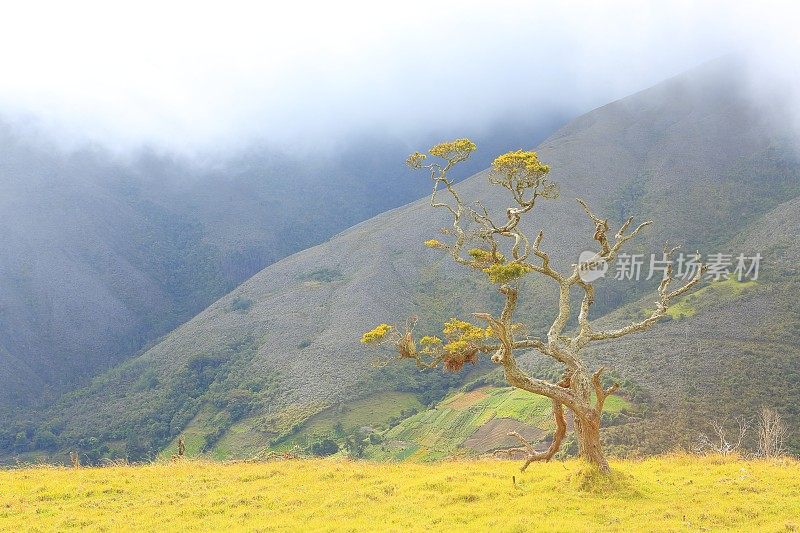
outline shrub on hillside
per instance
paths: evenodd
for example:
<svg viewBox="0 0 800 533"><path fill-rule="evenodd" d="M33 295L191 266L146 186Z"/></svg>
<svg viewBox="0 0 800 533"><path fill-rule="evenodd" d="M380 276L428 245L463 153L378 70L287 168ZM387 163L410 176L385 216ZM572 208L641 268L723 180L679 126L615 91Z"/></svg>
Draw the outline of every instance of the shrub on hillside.
<svg viewBox="0 0 800 533"><path fill-rule="evenodd" d="M320 441L314 442L311 446L309 450L311 454L319 456L329 456L334 454L339 451L339 447L337 443L331 439L327 438Z"/></svg>

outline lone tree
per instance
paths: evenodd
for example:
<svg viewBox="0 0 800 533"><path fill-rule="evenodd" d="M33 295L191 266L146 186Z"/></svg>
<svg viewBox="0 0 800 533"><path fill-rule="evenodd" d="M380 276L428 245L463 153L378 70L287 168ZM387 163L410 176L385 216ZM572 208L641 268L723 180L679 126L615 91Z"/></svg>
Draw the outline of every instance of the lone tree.
<svg viewBox="0 0 800 533"><path fill-rule="evenodd" d="M543 233L539 232L532 242L520 227L521 218L530 214L537 201L558 198L558 185L548 179L549 167L541 162L533 151L513 151L500 156L492 162L489 184L507 189L514 203L505 210L505 221L496 221L480 201L473 208L464 203L448 174L454 166L468 159L477 146L467 138L435 145L428 153L439 160L430 164L426 155L416 151L406 161L411 168L429 170L433 185L431 207L448 211L453 219L452 227L440 230L448 237L448 244L435 239L424 242L428 247L445 251L459 264L484 272L505 299L500 316L477 312L473 316L487 327L452 318L443 325L443 338L425 335L417 341L414 336L415 316L402 329L388 324L381 324L363 335L361 341L367 344L391 344L400 359L411 359L421 368L434 368L441 365L448 371L458 371L467 363L475 363L481 354L491 354L491 362L501 366L510 385L551 399L556 431L547 451L539 452L520 435L511 433L523 446L514 450L526 454L523 470L533 461L550 459L558 451L566 432L565 407L571 411L580 457L605 472L610 470L602 450L600 438L601 415L606 398L618 389L617 383L605 388L602 382L603 367L591 372L579 354L591 342L615 339L646 330L666 315L671 301L699 284L706 267L699 268L692 280L671 291L673 269L668 266L658 287L654 311L647 318L618 329L595 330L589 317L594 300L594 287L581 276L581 264L576 264L565 274L552 267L549 254L542 249ZM559 292L557 315L545 338L530 336L522 325L514 322L519 280L529 274L543 275L557 284ZM630 231L634 218L627 219L612 238L608 237L609 223L594 214L585 201L577 199L595 227L594 237L600 249L587 263L612 262L626 243L637 236L651 221L643 222ZM534 350L557 361L563 368L562 378L556 383L532 376L519 367L515 354L524 350ZM577 317L577 330L565 332L571 313L571 292L576 286L582 296ZM669 260L676 248L664 248L665 259Z"/></svg>

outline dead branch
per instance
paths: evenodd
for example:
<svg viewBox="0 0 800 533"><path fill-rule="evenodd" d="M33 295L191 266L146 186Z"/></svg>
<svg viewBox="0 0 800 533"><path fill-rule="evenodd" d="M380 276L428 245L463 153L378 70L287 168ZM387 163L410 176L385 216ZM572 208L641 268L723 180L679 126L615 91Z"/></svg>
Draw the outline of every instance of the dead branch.
<svg viewBox="0 0 800 533"><path fill-rule="evenodd" d="M712 453L726 456L734 454L739 454L742 449L742 445L749 427L749 422L743 417L736 419L737 430L733 436L726 430L724 426L715 421L711 423L713 434L712 436L704 434L699 436L695 451L699 453Z"/></svg>
<svg viewBox="0 0 800 533"><path fill-rule="evenodd" d="M785 445L785 441L788 435L788 428L781 418L779 414L774 408L763 407L759 413L758 444L758 455L767 458L777 458L785 455L787 452Z"/></svg>
<svg viewBox="0 0 800 533"><path fill-rule="evenodd" d="M566 421L564 416L563 407L560 403L553 401L553 412L556 425L556 429L552 440L547 450L542 452L537 452L532 444L523 437L517 432L511 432L507 434L514 437L521 443L521 447L495 451L495 456L504 455L511 457L513 453L523 453L525 456L525 461L520 469L523 473L532 462L541 461L548 461L553 458L560 448L561 444L566 433Z"/></svg>
<svg viewBox="0 0 800 533"><path fill-rule="evenodd" d="M593 331L588 321L583 324L581 333L576 339L576 343L584 345L590 341L606 340L618 338L630 334L645 331L658 321L666 316L668 308L674 299L688 292L702 281L702 277L708 269L708 265L701 265L696 274L691 280L673 291L669 291L670 286L674 280L671 258L677 247L670 249L665 247L664 252L665 260L669 261L663 278L657 289L658 298L655 309L647 318L617 329L601 331Z"/></svg>
<svg viewBox="0 0 800 533"><path fill-rule="evenodd" d="M607 388L603 388L601 378L605 368L601 367L591 376L596 398L596 408L598 412L602 412L605 401L607 397L615 392L619 389L619 383L614 383Z"/></svg>

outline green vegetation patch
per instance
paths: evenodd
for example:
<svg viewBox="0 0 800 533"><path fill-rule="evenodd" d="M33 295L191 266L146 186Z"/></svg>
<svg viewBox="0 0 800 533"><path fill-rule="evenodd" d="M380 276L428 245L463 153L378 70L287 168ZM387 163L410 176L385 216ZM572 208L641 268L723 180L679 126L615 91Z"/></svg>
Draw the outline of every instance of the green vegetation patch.
<svg viewBox="0 0 800 533"><path fill-rule="evenodd" d="M246 312L251 308L254 303L252 299L241 296L236 296L232 301L229 308L233 311Z"/></svg>
<svg viewBox="0 0 800 533"><path fill-rule="evenodd" d="M433 461L449 457L475 455L475 451L465 448L465 443L479 428L496 419L508 419L515 420L541 430L545 435L553 431L552 404L550 399L512 387L483 386L477 389L456 392L448 396L435 407L411 416L382 434L381 442L367 447L365 456L374 460L406 460ZM613 415L629 408L630 404L626 399L618 396L612 396L606 399L604 412Z"/></svg>
<svg viewBox="0 0 800 533"><path fill-rule="evenodd" d="M301 280L306 282L327 283L338 281L344 278L342 272L337 269L322 268L305 273L300 276Z"/></svg>
<svg viewBox="0 0 800 533"><path fill-rule="evenodd" d="M410 417L383 434L381 443L367 448L367 456L374 459L390 459L399 460L409 457L416 460L429 461L467 453L463 446L465 441L479 428L495 418L510 418L547 430L551 429L550 412L551 400L511 387L496 387L486 386L470 391L460 391L450 395L435 407ZM410 448L415 450L412 455Z"/></svg>
<svg viewBox="0 0 800 533"><path fill-rule="evenodd" d="M758 285L758 281L740 281L733 278L713 282L688 295L681 298L668 308L667 313L672 319L680 319L694 316L699 310L719 305L726 302L737 299Z"/></svg>
<svg viewBox="0 0 800 533"><path fill-rule="evenodd" d="M276 450L285 450L297 446L306 448L319 439L330 438L342 440L349 434L363 427L372 428L376 430L384 429L397 422L425 408L415 394L406 392L393 392L376 393L351 403L329 407L310 417L293 432L273 442L272 448Z"/></svg>

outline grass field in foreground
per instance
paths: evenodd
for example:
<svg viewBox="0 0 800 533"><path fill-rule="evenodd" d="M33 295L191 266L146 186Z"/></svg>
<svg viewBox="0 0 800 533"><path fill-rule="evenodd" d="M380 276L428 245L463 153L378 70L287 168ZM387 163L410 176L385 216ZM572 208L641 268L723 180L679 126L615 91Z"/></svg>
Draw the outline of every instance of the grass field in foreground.
<svg viewBox="0 0 800 533"><path fill-rule="evenodd" d="M614 476L602 479L578 461L533 464L523 475L515 462L485 460L426 464L402 463L388 464L323 460L297 460L263 463L219 463L187 461L139 466L70 469L38 467L0 471L0 531L130 530L145 531L196 530L224 531L243 530L311 531L318 530L420 531L441 530L474 531L705 531L710 530L797 531L800 526L800 462L739 461L710 457L673 456L636 461L613 461Z"/></svg>

